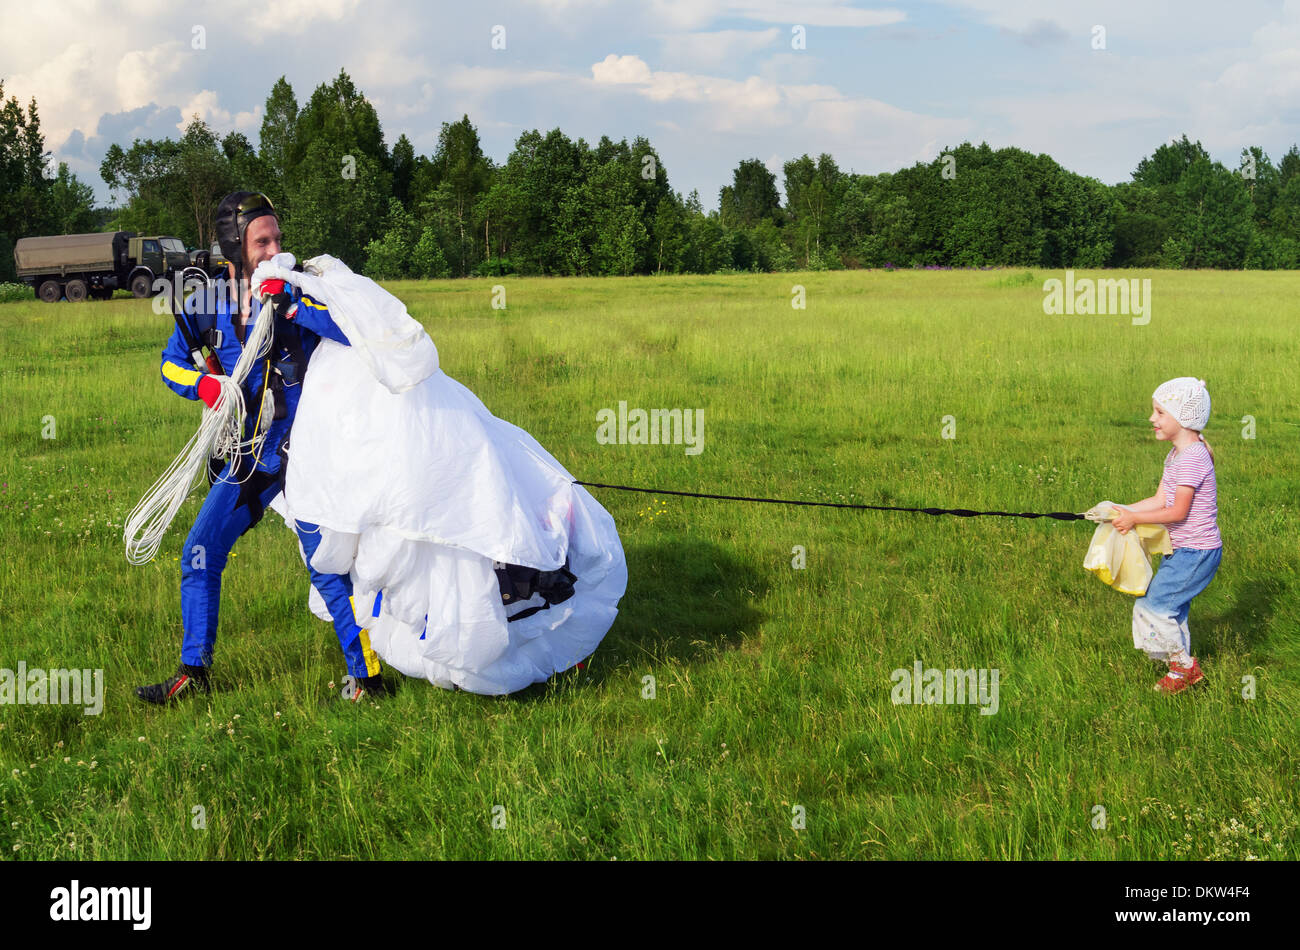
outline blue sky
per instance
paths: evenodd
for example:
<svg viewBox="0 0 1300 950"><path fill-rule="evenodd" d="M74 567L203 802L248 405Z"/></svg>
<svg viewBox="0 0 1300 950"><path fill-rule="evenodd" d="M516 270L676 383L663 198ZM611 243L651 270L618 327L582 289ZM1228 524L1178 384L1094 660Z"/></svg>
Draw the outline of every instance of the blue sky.
<svg viewBox="0 0 1300 950"><path fill-rule="evenodd" d="M491 158L502 163L522 130L559 127L572 137L648 137L659 151L675 190L697 190L708 208L740 159L758 157L780 175L780 163L805 153L830 152L844 169L874 174L931 159L945 147L968 140L1049 153L1068 168L1110 182L1126 180L1140 157L1185 132L1231 166L1244 145L1260 144L1275 160L1300 137L1300 0L1236 0L1230 8L1203 2L972 0L871 4L847 0L789 3L778 0L542 0L465 5L394 0L293 0L159 5L149 0L109 4L75 0L34 5L4 1L0 70L7 96L37 99L48 148L109 201L97 168L109 143L176 135L191 115L199 114L220 132L241 129L256 144L266 97L278 76L287 76L301 102L343 67L377 107L389 146L404 132L422 154L433 152L440 123L470 115ZM493 27L504 27L505 49L493 49ZM795 26L804 28L805 49L792 48ZM1105 49L1094 49L1095 27L1104 28Z"/></svg>

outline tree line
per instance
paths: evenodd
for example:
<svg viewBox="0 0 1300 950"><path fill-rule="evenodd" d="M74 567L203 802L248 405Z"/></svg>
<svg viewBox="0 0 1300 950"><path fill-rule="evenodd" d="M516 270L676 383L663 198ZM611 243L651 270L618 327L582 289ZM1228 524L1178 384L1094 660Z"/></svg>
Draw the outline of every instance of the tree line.
<svg viewBox="0 0 1300 950"><path fill-rule="evenodd" d="M758 159L741 160L719 195L719 210L706 213L696 191L686 196L672 189L664 164L648 139L575 141L559 130L522 132L503 165L487 157L469 117L442 124L434 154L419 157L404 134L388 149L377 112L342 70L301 105L283 76L269 92L257 147L239 131L220 137L196 116L177 139L136 139L127 149L113 143L100 166L101 177L126 200L116 209L94 210L91 190L61 165L51 179L34 100L24 112L13 98L0 109L0 274L12 271L11 242L22 236L104 228L177 235L192 246L207 247L213 239L213 212L220 197L235 188L266 192L278 207L286 246L306 256L326 251L378 279L512 274L609 275L877 267L1139 267L1269 269L1300 267L1300 152L1295 145L1276 164L1256 145L1243 149L1238 167L1230 170L1185 135L1140 160L1129 181L1111 186L1066 170L1047 155L962 142L929 162L875 176L842 171L830 155L802 156L783 163L783 201L774 174Z"/></svg>
<svg viewBox="0 0 1300 950"><path fill-rule="evenodd" d="M13 246L17 239L30 235L77 233L96 230L101 222L93 207L93 189L70 172L66 163L59 163L53 178L49 174L49 154L45 150L35 98L24 111L15 97L4 98L4 83L0 78L0 280L14 280Z"/></svg>

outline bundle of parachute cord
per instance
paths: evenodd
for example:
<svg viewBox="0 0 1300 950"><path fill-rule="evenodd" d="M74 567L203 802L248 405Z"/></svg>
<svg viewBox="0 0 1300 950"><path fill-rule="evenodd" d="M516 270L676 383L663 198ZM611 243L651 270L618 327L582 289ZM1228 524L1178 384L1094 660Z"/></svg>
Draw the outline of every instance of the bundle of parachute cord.
<svg viewBox="0 0 1300 950"><path fill-rule="evenodd" d="M124 533L127 561L134 565L142 565L153 560L175 515L203 475L210 457L220 457L236 463L247 453L255 453L266 433L256 434L249 441L241 440L245 409L242 386L255 364L270 353L274 330L274 309L264 297L258 317L248 334L240 357L230 375L213 375L221 388L216 410L205 407L198 430L165 471L145 494L125 522ZM267 387L263 387L264 400L270 396ZM236 464L231 467L232 473L240 467Z"/></svg>

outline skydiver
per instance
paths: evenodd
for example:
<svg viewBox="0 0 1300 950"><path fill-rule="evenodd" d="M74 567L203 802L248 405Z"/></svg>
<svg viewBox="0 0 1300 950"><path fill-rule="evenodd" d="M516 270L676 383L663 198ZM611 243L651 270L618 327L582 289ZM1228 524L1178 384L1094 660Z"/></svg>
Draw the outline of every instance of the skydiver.
<svg viewBox="0 0 1300 950"><path fill-rule="evenodd" d="M171 679L136 688L137 697L147 702L166 705L198 690L209 694L223 568L236 540L260 521L266 507L282 489L287 463L288 441L309 360L321 337L348 346L348 341L323 304L289 284L271 300L275 308L274 338L269 354L255 364L242 388L247 409L242 438L254 446L234 464L227 462L215 478L182 550L181 607L183 634L180 665ZM222 392L215 375L228 374L238 361L253 317L252 301L259 288L250 288L243 276L280 253L281 232L273 203L261 193L235 192L222 199L216 212L216 232L222 253L230 262L225 293L191 295L161 356L162 380L177 394L215 408ZM387 692L378 657L370 646L368 633L355 622L351 581L347 575L320 573L309 567L311 582L328 607L350 674L356 684L347 697L353 701ZM295 528L308 564L320 541L317 525L297 522ZM210 350L205 361L199 352L199 346Z"/></svg>

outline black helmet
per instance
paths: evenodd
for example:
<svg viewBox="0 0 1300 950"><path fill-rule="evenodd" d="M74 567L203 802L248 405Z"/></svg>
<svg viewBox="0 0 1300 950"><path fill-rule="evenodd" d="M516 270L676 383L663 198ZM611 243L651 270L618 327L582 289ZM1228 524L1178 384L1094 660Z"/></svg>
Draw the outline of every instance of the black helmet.
<svg viewBox="0 0 1300 950"><path fill-rule="evenodd" d="M243 254L243 238L250 222L263 215L277 215L270 198L263 194L241 191L229 194L219 203L215 220L216 236L223 255L242 270Z"/></svg>

